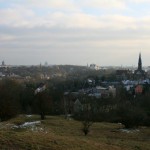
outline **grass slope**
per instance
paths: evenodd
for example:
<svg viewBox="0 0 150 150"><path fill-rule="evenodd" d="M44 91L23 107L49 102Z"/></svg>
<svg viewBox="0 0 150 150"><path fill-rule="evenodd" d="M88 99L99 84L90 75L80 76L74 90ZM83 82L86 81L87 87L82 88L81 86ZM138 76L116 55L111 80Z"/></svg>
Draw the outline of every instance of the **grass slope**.
<svg viewBox="0 0 150 150"><path fill-rule="evenodd" d="M42 121L42 123L32 128L31 127L27 128L12 129L12 125L18 125L22 124L27 121L32 121L39 120L39 116L35 116L29 117L23 115L18 117L7 122L0 123L0 150L24 150L22 149L31 150L150 150L150 128L140 128L138 132L128 133L124 133L119 130L122 126L118 124L104 123L95 123L92 125L90 133L86 137L81 130L82 126L81 122L73 120L67 120L62 116L48 116L46 120Z"/></svg>

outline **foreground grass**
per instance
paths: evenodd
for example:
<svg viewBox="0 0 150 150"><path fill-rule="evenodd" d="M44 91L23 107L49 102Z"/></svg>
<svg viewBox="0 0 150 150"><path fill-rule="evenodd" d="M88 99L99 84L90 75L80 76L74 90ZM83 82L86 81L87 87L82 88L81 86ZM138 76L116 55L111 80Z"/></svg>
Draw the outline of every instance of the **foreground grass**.
<svg viewBox="0 0 150 150"><path fill-rule="evenodd" d="M27 116L21 116L6 122L0 123L0 149L5 150L23 150L21 149L34 150L150 150L150 128L140 128L138 132L128 133L124 133L119 130L122 126L118 124L102 123L94 123L91 128L91 131L86 137L81 130L82 126L81 122L73 120L67 120L62 116L48 116L46 120L43 121L33 129L27 128L12 129L13 124L18 125L22 124L27 121L31 121L40 120L39 116L25 117Z"/></svg>

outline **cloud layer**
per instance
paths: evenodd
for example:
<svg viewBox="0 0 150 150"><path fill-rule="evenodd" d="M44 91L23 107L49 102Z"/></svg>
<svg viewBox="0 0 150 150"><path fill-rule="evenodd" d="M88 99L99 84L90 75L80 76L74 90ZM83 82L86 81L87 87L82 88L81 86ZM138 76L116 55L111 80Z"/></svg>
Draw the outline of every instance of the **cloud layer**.
<svg viewBox="0 0 150 150"><path fill-rule="evenodd" d="M150 33L150 14L149 10L150 4L150 0L102 0L104 1L96 0L62 0L58 1L54 0L21 0L23 1L14 0L10 1L0 0L1 5L0 10L0 61L4 59L10 64L36 64L47 61L51 64L73 64L84 65L87 63L96 63L100 65L118 65L122 64L129 65L136 65L139 51L141 51L145 60L144 64L149 65L148 59L150 44L149 45ZM131 55L132 59L128 59Z"/></svg>

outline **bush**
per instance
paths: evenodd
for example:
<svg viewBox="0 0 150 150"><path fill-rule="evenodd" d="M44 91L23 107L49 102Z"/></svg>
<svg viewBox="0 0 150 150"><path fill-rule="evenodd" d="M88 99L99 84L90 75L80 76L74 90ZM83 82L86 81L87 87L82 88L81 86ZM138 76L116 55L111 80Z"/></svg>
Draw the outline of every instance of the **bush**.
<svg viewBox="0 0 150 150"><path fill-rule="evenodd" d="M118 113L119 118L121 118L117 121L120 122L124 125L125 125L125 128L132 128L137 127L144 124L144 119L146 115L144 111L143 111L139 108L132 106L122 106L124 107L120 107Z"/></svg>

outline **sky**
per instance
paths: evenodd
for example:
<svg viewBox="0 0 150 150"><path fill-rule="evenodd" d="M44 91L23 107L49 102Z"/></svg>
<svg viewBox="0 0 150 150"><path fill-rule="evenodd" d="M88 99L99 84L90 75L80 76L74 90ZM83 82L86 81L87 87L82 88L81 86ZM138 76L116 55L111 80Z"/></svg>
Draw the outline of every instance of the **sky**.
<svg viewBox="0 0 150 150"><path fill-rule="evenodd" d="M0 0L0 61L4 60L6 64L13 65L36 65L47 62L52 65L57 64L85 65L94 63L100 66L137 66L139 52L141 52L143 65L148 67L150 64L149 55L150 57L150 0Z"/></svg>

